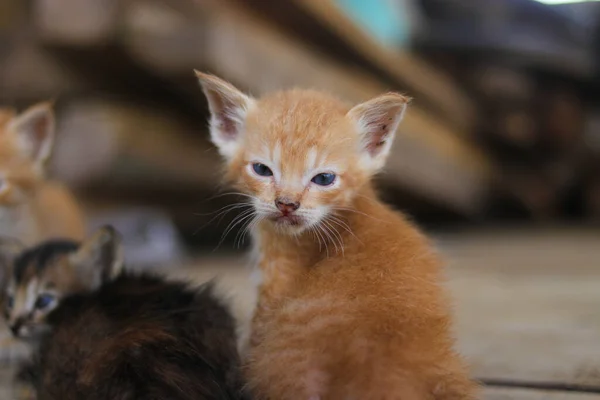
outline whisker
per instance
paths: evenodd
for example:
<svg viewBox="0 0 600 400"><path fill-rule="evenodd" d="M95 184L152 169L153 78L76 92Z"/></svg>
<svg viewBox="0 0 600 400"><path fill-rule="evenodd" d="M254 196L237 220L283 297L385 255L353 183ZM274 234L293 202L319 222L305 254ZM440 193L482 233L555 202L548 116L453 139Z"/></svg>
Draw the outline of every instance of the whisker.
<svg viewBox="0 0 600 400"><path fill-rule="evenodd" d="M336 224L341 227L345 230L356 239L359 243L364 244L352 231L349 225L339 217L331 214L327 216L330 218L331 222Z"/></svg>
<svg viewBox="0 0 600 400"><path fill-rule="evenodd" d="M253 220L253 216L250 217L252 218L247 219L242 223L240 228L236 234L235 238L234 239L234 247L239 249L241 246L241 238L247 227Z"/></svg>
<svg viewBox="0 0 600 400"><path fill-rule="evenodd" d="M309 227L309 232L316 238L319 245L319 252L323 251L322 250L322 245L320 239L316 234L315 230L316 229L312 226Z"/></svg>
<svg viewBox="0 0 600 400"><path fill-rule="evenodd" d="M322 226L321 225L317 225L317 231L322 238L326 249L326 255L328 259L329 257L329 253L328 248L326 235L325 234L326 232L322 230Z"/></svg>
<svg viewBox="0 0 600 400"><path fill-rule="evenodd" d="M227 235L232 228L242 219L247 216L252 214L255 211L252 209L247 210L243 211L232 220L227 226L224 231L224 235Z"/></svg>
<svg viewBox="0 0 600 400"><path fill-rule="evenodd" d="M230 195L233 196L247 197L250 198L257 200L257 198L258 197L247 194L240 192L228 192L224 193L221 193L213 196L205 200L208 201L213 200L219 198Z"/></svg>
<svg viewBox="0 0 600 400"><path fill-rule="evenodd" d="M319 225L316 225L314 228L314 232L317 237L318 237L319 241L320 248L320 252L322 251L321 248L321 242L322 242L324 247L325 247L327 258L329 257L327 245L326 241L322 235L322 234L320 231L321 229Z"/></svg>
<svg viewBox="0 0 600 400"><path fill-rule="evenodd" d="M231 211L245 207L252 207L252 204L244 203L240 204L234 204L223 207L221 209L217 210L218 214L216 215L207 222L204 224L194 232L194 236L196 234L207 226L211 224L215 219L219 218L218 222L216 223L220 223L223 217Z"/></svg>
<svg viewBox="0 0 600 400"><path fill-rule="evenodd" d="M333 238L332 233L329 227L325 222L326 221L321 221L321 223L324 229L324 232L326 232L328 237L331 241L331 242L334 246L334 248L337 255L338 251L337 243Z"/></svg>
<svg viewBox="0 0 600 400"><path fill-rule="evenodd" d="M217 214L211 221L218 217L221 213L225 213L233 209L240 208L244 206L252 206L252 204L250 203L236 203L234 204L230 204L220 208L218 210L208 213L203 214L201 213L195 213L192 215L197 216L210 216L216 214Z"/></svg>
<svg viewBox="0 0 600 400"><path fill-rule="evenodd" d="M244 234L242 238L242 240L244 240L248 233L255 229L258 224L265 218L259 215L257 215L247 227Z"/></svg>
<svg viewBox="0 0 600 400"><path fill-rule="evenodd" d="M321 222L324 223L327 228L332 234L332 240L334 240L334 244L335 244L335 240L337 240L339 244L342 255L343 256L345 256L345 251L343 241L343 239L339 232L326 220L328 219L325 219ZM336 247L336 253L337 251L337 245Z"/></svg>
<svg viewBox="0 0 600 400"><path fill-rule="evenodd" d="M245 225L245 227L238 232L238 235L240 235L239 241L237 244L238 248L242 247L241 246L245 241L245 239L248 233L252 231L256 225L264 218L259 215L255 214ZM240 234L241 231L241 236Z"/></svg>
<svg viewBox="0 0 600 400"><path fill-rule="evenodd" d="M335 211L342 211L353 212L357 214L363 215L367 217L375 220L381 222L387 223L389 221L386 221L379 219L360 211L350 208L339 207L335 207L331 209Z"/></svg>
<svg viewBox="0 0 600 400"><path fill-rule="evenodd" d="M231 221L225 230L215 250L219 248L221 244L222 244L229 233L229 232L242 222L249 217L251 217L254 212L253 208L252 210L248 210L244 211L239 215Z"/></svg>

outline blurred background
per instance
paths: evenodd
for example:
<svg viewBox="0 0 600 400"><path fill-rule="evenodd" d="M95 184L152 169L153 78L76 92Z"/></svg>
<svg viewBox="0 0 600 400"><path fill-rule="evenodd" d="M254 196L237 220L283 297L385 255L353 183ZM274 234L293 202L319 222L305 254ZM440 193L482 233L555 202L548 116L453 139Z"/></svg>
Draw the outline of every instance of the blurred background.
<svg viewBox="0 0 600 400"><path fill-rule="evenodd" d="M298 85L323 89L355 103L391 89L415 98L398 135L389 164L379 183L385 199L426 227L449 258L449 285L456 294L461 345L473 360L476 373L494 386L526 388L489 392L493 398L565 398L567 391L586 392L575 399L595 398L600 391L600 274L597 270L600 258L600 118L600 1L516 0L0 0L0 105L22 108L41 100L56 99L59 132L50 176L68 183L85 206L93 226L110 221L124 233L129 259L140 265L187 263L205 255L230 255L241 246L236 227L223 237L236 212L220 215L216 211L235 200L222 185L218 154L208 142L206 102L192 72L194 68L219 75L252 94Z"/></svg>

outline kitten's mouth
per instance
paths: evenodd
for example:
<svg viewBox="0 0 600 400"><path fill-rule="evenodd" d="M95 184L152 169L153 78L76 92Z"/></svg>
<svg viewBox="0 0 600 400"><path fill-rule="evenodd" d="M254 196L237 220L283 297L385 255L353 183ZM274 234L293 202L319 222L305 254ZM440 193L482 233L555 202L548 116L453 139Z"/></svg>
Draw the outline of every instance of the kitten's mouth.
<svg viewBox="0 0 600 400"><path fill-rule="evenodd" d="M281 214L272 217L271 220L279 224L287 225L292 226L297 226L302 225L303 221L302 218L296 215L292 214Z"/></svg>

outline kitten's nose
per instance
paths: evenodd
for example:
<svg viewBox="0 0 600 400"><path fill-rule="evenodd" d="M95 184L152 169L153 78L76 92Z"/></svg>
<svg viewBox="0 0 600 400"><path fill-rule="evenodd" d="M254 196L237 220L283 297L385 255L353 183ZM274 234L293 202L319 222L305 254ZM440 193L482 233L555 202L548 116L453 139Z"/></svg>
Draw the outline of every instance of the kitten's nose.
<svg viewBox="0 0 600 400"><path fill-rule="evenodd" d="M300 203L298 202L294 202L287 198L278 198L274 201L277 207L283 214L287 214L291 213L295 211L300 207Z"/></svg>

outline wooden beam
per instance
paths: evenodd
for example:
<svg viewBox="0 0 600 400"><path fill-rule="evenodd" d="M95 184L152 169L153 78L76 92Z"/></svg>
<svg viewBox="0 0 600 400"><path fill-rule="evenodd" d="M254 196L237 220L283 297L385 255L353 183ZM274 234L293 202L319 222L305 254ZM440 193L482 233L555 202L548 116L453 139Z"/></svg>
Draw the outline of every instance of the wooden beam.
<svg viewBox="0 0 600 400"><path fill-rule="evenodd" d="M200 127L191 126L180 121L176 115L170 115L165 109L156 109L123 102L81 99L67 106L58 116L58 139L51 166L54 176L75 187L84 187L100 182L107 182L112 188L121 186L140 188L214 187L215 182L211 173L220 162L216 153L208 143L208 134Z"/></svg>
<svg viewBox="0 0 600 400"><path fill-rule="evenodd" d="M120 0L36 0L33 4L33 10L34 22L38 33L42 38L44 42L53 44L85 46L106 44L114 39L118 33L120 12L122 3Z"/></svg>
<svg viewBox="0 0 600 400"><path fill-rule="evenodd" d="M412 93L417 100L421 97L430 102L434 103L447 119L455 123L457 127L462 129L461 133L469 133L474 127L476 115L475 106L458 87L453 84L448 77L415 55L384 46L359 26L331 0L293 0L296 4L310 13L317 19L324 23L344 41L380 69L388 74Z"/></svg>

